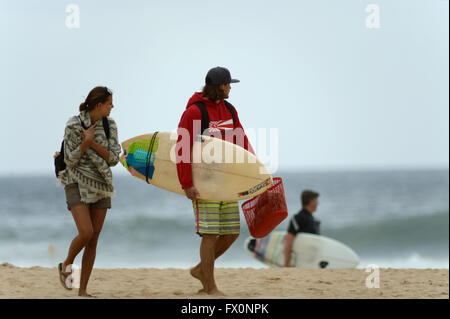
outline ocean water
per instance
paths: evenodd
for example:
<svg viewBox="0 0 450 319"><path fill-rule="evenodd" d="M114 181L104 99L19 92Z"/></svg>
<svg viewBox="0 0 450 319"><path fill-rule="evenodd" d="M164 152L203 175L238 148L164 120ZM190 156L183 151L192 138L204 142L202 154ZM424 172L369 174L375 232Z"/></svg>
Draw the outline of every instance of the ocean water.
<svg viewBox="0 0 450 319"><path fill-rule="evenodd" d="M377 171L323 172L279 172L275 175L283 178L289 214L294 215L300 208L300 192L306 188L313 189L321 193L319 208L315 215L321 222L321 234L348 244L361 258L360 268L373 263L381 267L406 268L449 268L449 170L395 171ZM107 268L172 267L186 268L198 263L200 238L195 234L194 217L190 201L179 195L166 192L127 175L114 175L117 194L113 199L113 208L109 211L100 237L95 266ZM42 176L14 177L0 176L0 261L24 267L35 266L54 266L64 258L71 240L76 234L76 228L70 212L66 208L63 188L56 186L54 175ZM241 213L241 235L229 251L217 261L217 267L266 267L246 253L243 247L245 240L249 235L245 220ZM277 229L286 230L288 223L286 219ZM81 253L74 262L80 265Z"/></svg>

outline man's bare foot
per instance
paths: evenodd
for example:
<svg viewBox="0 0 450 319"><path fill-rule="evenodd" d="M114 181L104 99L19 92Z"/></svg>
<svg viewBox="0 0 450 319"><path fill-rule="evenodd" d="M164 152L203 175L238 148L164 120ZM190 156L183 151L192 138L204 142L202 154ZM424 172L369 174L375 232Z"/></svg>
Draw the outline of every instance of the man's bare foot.
<svg viewBox="0 0 450 319"><path fill-rule="evenodd" d="M219 296L225 296L225 294L217 289L217 288L212 289L210 292L207 292L205 288L201 288L203 289L198 290L197 294L205 294Z"/></svg>
<svg viewBox="0 0 450 319"><path fill-rule="evenodd" d="M215 296L225 296L225 294L219 290L218 291L217 287L215 287L209 290L204 289L206 290L204 290L208 295Z"/></svg>
<svg viewBox="0 0 450 319"><path fill-rule="evenodd" d="M83 297L92 298L96 298L96 297L86 292L80 292L79 291L78 296Z"/></svg>
<svg viewBox="0 0 450 319"><path fill-rule="evenodd" d="M205 290L205 285L202 272L199 266L198 265L190 269L190 275L197 279L202 283L203 289L201 289L200 288L199 293L203 291L201 290Z"/></svg>

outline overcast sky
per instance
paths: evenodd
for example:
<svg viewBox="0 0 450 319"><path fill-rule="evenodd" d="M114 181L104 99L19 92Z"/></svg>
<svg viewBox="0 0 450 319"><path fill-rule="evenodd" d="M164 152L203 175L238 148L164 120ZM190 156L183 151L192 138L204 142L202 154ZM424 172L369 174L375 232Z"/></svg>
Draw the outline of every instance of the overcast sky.
<svg viewBox="0 0 450 319"><path fill-rule="evenodd" d="M1 141L0 174L49 173L53 171L53 154L59 148L67 118L78 113L78 106L94 86L105 85L113 89L115 106L111 115L118 124L120 141L149 132L174 130L190 96L202 87L207 70L218 65L227 67L241 82L233 85L229 101L235 105L245 128L277 128L279 133L278 158L280 169L326 169L448 167L449 151L448 46L448 0L398 1L318 0L300 1L246 1L238 0L216 1L66 1L0 0L0 75ZM66 27L66 6L71 3L79 6L80 28ZM372 3L379 5L380 28L368 28L366 6ZM113 172L126 172L119 164ZM250 139L258 151L259 141Z"/></svg>

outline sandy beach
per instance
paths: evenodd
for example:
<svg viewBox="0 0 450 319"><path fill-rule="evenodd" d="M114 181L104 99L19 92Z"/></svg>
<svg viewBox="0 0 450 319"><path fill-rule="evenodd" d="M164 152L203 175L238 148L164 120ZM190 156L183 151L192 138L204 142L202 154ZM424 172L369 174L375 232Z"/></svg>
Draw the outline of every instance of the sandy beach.
<svg viewBox="0 0 450 319"><path fill-rule="evenodd" d="M369 274L364 269L320 270L310 270L290 268L270 269L236 268L217 268L216 279L218 286L225 294L225 298L369 298L449 298L449 269L379 269L380 279L380 288L366 288L366 279ZM104 269L94 268L88 288L89 293L101 298L212 298L204 294L199 294L200 283L189 275L189 270L172 268L162 269L151 268L129 269ZM27 268L20 268L4 262L0 267L0 298L78 298L76 289L69 291L63 289L59 281L56 268L33 267Z"/></svg>

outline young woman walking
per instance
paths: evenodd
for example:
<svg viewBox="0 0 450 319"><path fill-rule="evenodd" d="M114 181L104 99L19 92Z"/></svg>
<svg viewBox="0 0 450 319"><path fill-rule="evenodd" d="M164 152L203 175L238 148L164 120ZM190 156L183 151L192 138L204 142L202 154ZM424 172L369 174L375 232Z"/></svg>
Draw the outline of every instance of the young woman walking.
<svg viewBox="0 0 450 319"><path fill-rule="evenodd" d="M112 179L112 173L110 168L118 163L121 150L118 140L117 127L113 119L109 117L111 111L113 107L112 92L106 87L96 87L91 90L86 99L80 106L80 114L69 119L65 127L64 144L64 161L67 167L58 174L58 179L65 187L67 207L71 212L79 233L72 241L66 259L58 265L59 277L64 288L71 290L72 286L68 278L71 273L71 266L79 252L84 248L78 296L92 297L86 290L88 281L94 264L98 239L105 219L107 209L111 208L111 196L115 194Z"/></svg>

